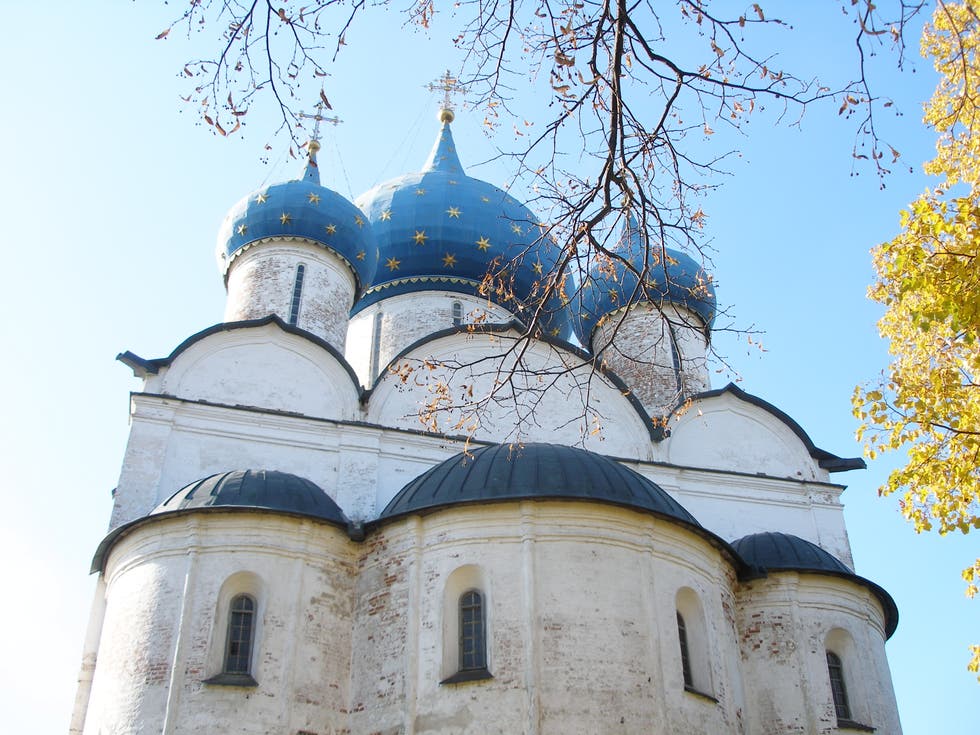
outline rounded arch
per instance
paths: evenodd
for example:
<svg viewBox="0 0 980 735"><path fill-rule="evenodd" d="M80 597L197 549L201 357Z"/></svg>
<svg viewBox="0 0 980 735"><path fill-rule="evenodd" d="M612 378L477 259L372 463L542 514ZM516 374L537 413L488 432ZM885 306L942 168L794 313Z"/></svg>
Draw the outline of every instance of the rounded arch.
<svg viewBox="0 0 980 735"><path fill-rule="evenodd" d="M675 597L676 619L680 665L677 670L684 678L684 688L703 694L711 695L713 688L711 678L711 668L709 656L710 647L707 637L707 628L703 605L699 595L693 588L684 586L678 589Z"/></svg>
<svg viewBox="0 0 980 735"><path fill-rule="evenodd" d="M850 632L839 626L828 631L824 639L824 665L828 690L827 702L831 710L835 712L839 722L855 722L867 724L870 718L867 699L862 688L865 676L861 669L861 660L856 643Z"/></svg>
<svg viewBox="0 0 980 735"><path fill-rule="evenodd" d="M492 595L488 576L483 568L477 565L469 564L455 569L447 576L443 591L442 608L442 663L440 671L441 680L447 683L464 674L466 667L463 662L461 644L464 633L461 614L464 603L469 607L473 602L473 593L477 592L482 620L483 666L469 669L474 675L465 678L483 678L475 673L487 676L492 666Z"/></svg>
<svg viewBox="0 0 980 735"><path fill-rule="evenodd" d="M208 683L225 684L243 684L254 683L256 671L255 666L261 646L263 621L268 600L268 586L258 574L250 571L237 571L225 579L218 592L213 623L209 640L207 663ZM236 679L228 679L227 662L229 640L232 635L233 617L240 606L235 604L248 599L251 603L251 619L247 655L248 659L231 674ZM249 677L253 682L243 681Z"/></svg>

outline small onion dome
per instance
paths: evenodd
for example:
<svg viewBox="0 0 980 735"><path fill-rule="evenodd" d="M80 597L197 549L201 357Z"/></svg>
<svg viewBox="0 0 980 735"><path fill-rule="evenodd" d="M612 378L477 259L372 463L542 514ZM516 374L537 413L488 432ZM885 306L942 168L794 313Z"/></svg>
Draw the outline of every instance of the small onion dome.
<svg viewBox="0 0 980 735"><path fill-rule="evenodd" d="M672 249L661 250L658 246L651 246L648 253L647 242L634 217L630 216L614 252L627 260L638 273L643 273L644 264L648 263L644 289L640 287L638 275L621 261L614 259L601 263L592 263L587 281L581 289L580 309L573 319L576 334L583 345L590 346L593 331L601 319L609 318L628 307L631 302L647 301L657 306L668 303L688 309L700 318L706 330L710 330L715 317L717 305L713 284L710 275L688 255Z"/></svg>
<svg viewBox="0 0 980 735"><path fill-rule="evenodd" d="M324 490L310 480L288 473L270 470L239 470L212 475L183 487L152 511L150 515L214 507L255 508L303 515L345 525L347 520L343 512Z"/></svg>
<svg viewBox="0 0 980 735"><path fill-rule="evenodd" d="M488 299L525 321L533 313L561 251L542 231L539 221L529 209L498 187L466 175L457 155L448 117L444 116L442 130L422 171L402 176L381 184L356 199L371 222L380 252L377 272L366 292L353 308L353 314L390 296L433 290L470 294ZM570 331L565 310L556 296L546 305L541 327L553 336L568 337ZM497 283L481 287L488 273L501 273Z"/></svg>
<svg viewBox="0 0 980 735"><path fill-rule="evenodd" d="M380 515L382 519L454 505L535 499L581 500L607 503L655 513L700 529L700 525L694 517L660 487L640 474L602 455L578 448L544 443L530 443L522 445L491 445L455 455L427 471L404 487L389 503Z"/></svg>
<svg viewBox="0 0 980 735"><path fill-rule="evenodd" d="M326 248L344 260L356 276L358 293L372 281L377 263L377 247L366 217L355 205L339 194L321 185L314 144L302 178L267 186L248 195L231 208L220 228L217 241L217 255L221 272L225 274L236 256L250 247L274 238L281 238L305 241Z"/></svg>
<svg viewBox="0 0 980 735"><path fill-rule="evenodd" d="M793 571L803 573L816 573L842 577L853 581L869 589L879 601L885 613L886 637L890 637L898 627L898 608L889 593L874 583L857 575L839 559L817 545L794 535L777 532L764 532L746 536L733 542L731 546L748 565L764 572Z"/></svg>

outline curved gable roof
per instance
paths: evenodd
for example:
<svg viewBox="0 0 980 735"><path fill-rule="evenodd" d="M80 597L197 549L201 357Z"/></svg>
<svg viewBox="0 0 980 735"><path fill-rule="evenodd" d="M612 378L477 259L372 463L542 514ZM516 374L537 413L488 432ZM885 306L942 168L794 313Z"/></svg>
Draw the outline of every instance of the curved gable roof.
<svg viewBox="0 0 980 735"><path fill-rule="evenodd" d="M337 361L350 377L352 384L363 401L364 391L354 370L343 355L329 343L312 333L287 323L275 314L258 319L219 323L193 334L177 346L167 357L150 359L143 358L128 350L117 355L116 359L129 367L136 377L142 378L159 372L161 368L169 367L174 360L193 345L215 334L243 329L247 329L273 325L290 334L303 338L329 353Z"/></svg>
<svg viewBox="0 0 980 735"><path fill-rule="evenodd" d="M706 391L693 395L690 400L710 399L728 394L739 400L757 407L770 414L793 432L805 447L810 456L817 461L818 465L829 472L839 472L867 468L865 461L861 457L849 458L843 458L816 446L804 429L790 416L772 404L741 389L731 382L723 388ZM679 404L672 413L676 413L683 404Z"/></svg>
<svg viewBox="0 0 980 735"><path fill-rule="evenodd" d="M381 381L399 361L418 348L446 337L461 334L500 334L512 330L522 334L526 331L525 325L516 318L506 322L499 323L469 324L441 329L415 341L396 354L380 373L374 384L362 396L362 403L367 404ZM666 434L662 426L654 422L629 387L618 375L608 368L595 365L596 370L611 383L624 397L647 428L652 441L658 442L664 439ZM543 334L533 338L554 348L571 353L582 360L583 365L595 362L595 357L579 347L563 339Z"/></svg>

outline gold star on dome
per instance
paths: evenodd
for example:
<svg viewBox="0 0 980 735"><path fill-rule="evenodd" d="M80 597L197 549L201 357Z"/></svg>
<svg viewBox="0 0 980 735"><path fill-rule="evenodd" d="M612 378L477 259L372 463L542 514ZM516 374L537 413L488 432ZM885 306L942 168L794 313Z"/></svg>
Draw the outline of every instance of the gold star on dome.
<svg viewBox="0 0 980 735"><path fill-rule="evenodd" d="M385 209L380 214L380 221L391 221L391 209Z"/></svg>
<svg viewBox="0 0 980 735"><path fill-rule="evenodd" d="M551 330L550 331L550 335L554 337L555 337L559 336L560 332L560 328L556 327Z"/></svg>
<svg viewBox="0 0 980 735"><path fill-rule="evenodd" d="M419 188L415 190L415 192L417 196L424 196L426 192L425 193L425 189Z"/></svg>
<svg viewBox="0 0 980 735"><path fill-rule="evenodd" d="M483 196L482 195L481 200L485 203L489 203L490 201L489 197Z"/></svg>
<svg viewBox="0 0 980 735"><path fill-rule="evenodd" d="M247 229L247 225L245 224L240 224L237 229L237 234L241 236L245 236Z"/></svg>
<svg viewBox="0 0 980 735"><path fill-rule="evenodd" d="M459 218L461 213L458 207L451 206L446 212L450 218Z"/></svg>
<svg viewBox="0 0 980 735"><path fill-rule="evenodd" d="M363 227L364 223L363 219L360 215L356 215L355 218L355 224L359 227Z"/></svg>
<svg viewBox="0 0 980 735"><path fill-rule="evenodd" d="M255 199L256 204L264 204L267 200L267 196L264 192L258 194Z"/></svg>
<svg viewBox="0 0 980 735"><path fill-rule="evenodd" d="M320 196L313 192L308 193L308 200L311 204L318 205L320 201Z"/></svg>
<svg viewBox="0 0 980 735"><path fill-rule="evenodd" d="M512 223L511 227L512 231L516 234L523 234L523 231L519 224L513 223Z"/></svg>
<svg viewBox="0 0 980 735"><path fill-rule="evenodd" d="M394 257L386 259L386 266L389 270L393 271L398 269L400 265L400 261Z"/></svg>
<svg viewBox="0 0 980 735"><path fill-rule="evenodd" d="M357 260L361 260L361 261L365 260L366 255L365 251L362 250L357 253L356 258Z"/></svg>
<svg viewBox="0 0 980 735"><path fill-rule="evenodd" d="M454 268L457 262L457 259L455 255L448 252L442 259L443 266L449 268Z"/></svg>
<svg viewBox="0 0 980 735"><path fill-rule="evenodd" d="M532 267L535 273L540 275L543 274L543 266L540 262L536 262Z"/></svg>
<svg viewBox="0 0 980 735"><path fill-rule="evenodd" d="M283 212L280 218L281 224L285 225L291 223L291 214Z"/></svg>
<svg viewBox="0 0 980 735"><path fill-rule="evenodd" d="M457 185L457 181L455 180L449 180L448 183L450 185Z"/></svg>
<svg viewBox="0 0 980 735"><path fill-rule="evenodd" d="M482 251L487 251L491 245L489 239L483 236L476 242L477 247Z"/></svg>
<svg viewBox="0 0 980 735"><path fill-rule="evenodd" d="M427 238L427 236L424 231L416 231L414 235L414 242L419 245L424 245Z"/></svg>
<svg viewBox="0 0 980 735"><path fill-rule="evenodd" d="M326 232L331 235L336 234L337 229L335 224L330 224L326 225L325 228Z"/></svg>

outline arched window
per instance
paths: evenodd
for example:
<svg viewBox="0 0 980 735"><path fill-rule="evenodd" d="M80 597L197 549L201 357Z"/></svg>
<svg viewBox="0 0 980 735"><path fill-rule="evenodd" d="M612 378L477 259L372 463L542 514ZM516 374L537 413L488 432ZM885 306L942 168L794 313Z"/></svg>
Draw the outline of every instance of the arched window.
<svg viewBox="0 0 980 735"><path fill-rule="evenodd" d="M249 675L251 671L251 656L253 640L255 611L256 607L254 599L248 595L240 594L232 599L229 610L227 639L224 662L223 673L232 674Z"/></svg>
<svg viewBox="0 0 980 735"><path fill-rule="evenodd" d="M713 659L709 642L704 610L699 596L691 587L684 587L678 590L675 600L675 616L679 641L680 663L684 690L694 694L712 698L712 676L711 663Z"/></svg>
<svg viewBox="0 0 980 735"><path fill-rule="evenodd" d="M452 304L452 316L453 324L457 326L461 325L463 316L463 310L461 302L455 300Z"/></svg>
<svg viewBox="0 0 980 735"><path fill-rule="evenodd" d="M483 670L487 668L485 625L483 598L479 591L471 590L464 593L459 599L459 671Z"/></svg>
<svg viewBox="0 0 980 735"><path fill-rule="evenodd" d="M693 688L693 681L685 620L681 613L677 611L676 615L680 648L684 684L685 688L689 689Z"/></svg>
<svg viewBox="0 0 980 735"><path fill-rule="evenodd" d="M298 264L296 271L289 318L289 324L293 325L297 324L305 271L305 266L302 264Z"/></svg>
<svg viewBox="0 0 980 735"><path fill-rule="evenodd" d="M828 650L826 656L829 676L836 714L838 721L851 721L851 714L844 678L842 662L838 655Z"/></svg>

